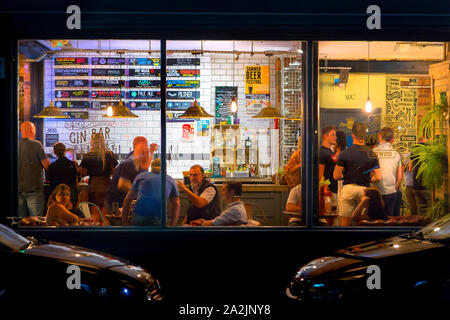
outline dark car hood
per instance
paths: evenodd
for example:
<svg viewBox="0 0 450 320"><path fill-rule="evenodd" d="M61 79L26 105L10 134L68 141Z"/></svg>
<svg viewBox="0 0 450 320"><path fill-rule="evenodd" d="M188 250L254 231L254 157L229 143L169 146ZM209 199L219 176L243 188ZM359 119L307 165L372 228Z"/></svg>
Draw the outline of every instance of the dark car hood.
<svg viewBox="0 0 450 320"><path fill-rule="evenodd" d="M444 245L439 243L416 239L409 239L401 237L394 237L379 241L374 241L349 247L335 252L338 255L351 256L355 258L372 258L374 259L383 258L396 255L405 254L443 247Z"/></svg>

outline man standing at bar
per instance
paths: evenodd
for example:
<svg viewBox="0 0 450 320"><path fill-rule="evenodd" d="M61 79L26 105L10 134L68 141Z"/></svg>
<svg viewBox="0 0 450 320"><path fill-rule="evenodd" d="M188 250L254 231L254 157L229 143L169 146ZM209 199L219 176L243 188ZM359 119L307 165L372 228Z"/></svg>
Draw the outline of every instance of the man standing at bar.
<svg viewBox="0 0 450 320"><path fill-rule="evenodd" d="M190 222L198 219L211 220L218 216L220 212L219 196L216 187L205 178L204 169L199 165L193 165L190 169L190 182L191 184L189 188L184 185L182 181L177 181L178 189L185 192L191 203L189 207L185 218L183 224L190 224Z"/></svg>
<svg viewBox="0 0 450 320"><path fill-rule="evenodd" d="M378 137L380 144L373 150L377 155L379 160L381 172L381 180L374 184L381 192L387 217L388 216L399 216L402 198L402 195L400 190L403 178L403 168L401 162L401 156L392 146L392 142L394 138L394 131L389 127L383 127L379 133Z"/></svg>
<svg viewBox="0 0 450 320"><path fill-rule="evenodd" d="M336 196L338 187L337 182L333 177L334 169L336 165L337 159L335 152L332 151L331 147L336 144L337 137L336 135L336 131L334 127L329 126L322 129L322 137L323 139L322 144L319 150L319 181L324 180L329 180L328 191L332 193L332 206L336 206Z"/></svg>
<svg viewBox="0 0 450 320"><path fill-rule="evenodd" d="M363 190L367 187L369 187L371 182L379 181L381 177L381 172L378 159L376 155L370 148L365 146L365 136L367 131L366 124L359 122L355 122L352 129L353 145L341 152L333 174L335 180L344 179L343 187L339 196L339 217L341 226L351 226L353 212L363 196Z"/></svg>
<svg viewBox="0 0 450 320"><path fill-rule="evenodd" d="M32 122L26 121L21 124L20 131L21 129L22 138L19 142L19 161L18 165L19 169L18 217L35 216L42 216L44 207L43 176L43 169L47 169L50 163L40 142L34 139L36 132L35 126Z"/></svg>

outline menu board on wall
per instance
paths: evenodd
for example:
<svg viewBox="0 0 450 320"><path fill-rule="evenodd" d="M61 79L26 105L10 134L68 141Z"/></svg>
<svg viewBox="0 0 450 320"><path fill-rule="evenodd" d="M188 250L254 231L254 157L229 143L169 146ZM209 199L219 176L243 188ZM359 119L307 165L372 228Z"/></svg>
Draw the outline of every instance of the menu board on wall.
<svg viewBox="0 0 450 320"><path fill-rule="evenodd" d="M56 59L55 57L54 64L57 65L88 65L88 58L86 57L57 57Z"/></svg>
<svg viewBox="0 0 450 320"><path fill-rule="evenodd" d="M53 145L58 142L59 142L59 134L51 133L53 134L45 134L45 147L53 147Z"/></svg>
<svg viewBox="0 0 450 320"><path fill-rule="evenodd" d="M128 74L129 76L144 77L160 77L161 73L160 69L156 69L144 68L142 69L128 69Z"/></svg>
<svg viewBox="0 0 450 320"><path fill-rule="evenodd" d="M121 91L119 90L94 90L92 91L91 92L91 98L120 98L121 96Z"/></svg>
<svg viewBox="0 0 450 320"><path fill-rule="evenodd" d="M231 103L233 98L237 98L237 87L221 86L216 86L215 89L216 93L215 106L215 123L218 124L221 122L228 120L228 116L233 115L237 115L231 111Z"/></svg>
<svg viewBox="0 0 450 320"><path fill-rule="evenodd" d="M200 80L167 80L167 87L170 88L196 88L200 87Z"/></svg>
<svg viewBox="0 0 450 320"><path fill-rule="evenodd" d="M92 76L123 76L124 74L124 69L109 69L105 68L103 69L92 69Z"/></svg>
<svg viewBox="0 0 450 320"><path fill-rule="evenodd" d="M167 91L167 99L192 99L199 98L200 96L200 92L196 91Z"/></svg>
<svg viewBox="0 0 450 320"><path fill-rule="evenodd" d="M200 64L200 58L168 58L167 61L167 66L177 66L190 65L199 66Z"/></svg>
<svg viewBox="0 0 450 320"><path fill-rule="evenodd" d="M55 87L88 87L89 85L89 80L55 80Z"/></svg>
<svg viewBox="0 0 450 320"><path fill-rule="evenodd" d="M137 101L133 101L128 103L128 107L132 109L149 110L159 110L160 108L160 102L145 102Z"/></svg>
<svg viewBox="0 0 450 320"><path fill-rule="evenodd" d="M89 96L89 91L87 90L56 90L55 93L55 97L58 98L88 98Z"/></svg>
<svg viewBox="0 0 450 320"><path fill-rule="evenodd" d="M90 104L90 102L88 101L56 101L55 104L56 107L63 108L89 108Z"/></svg>
<svg viewBox="0 0 450 320"><path fill-rule="evenodd" d="M111 58L97 57L93 57L92 60L92 65L124 65L125 63L125 58Z"/></svg>
<svg viewBox="0 0 450 320"><path fill-rule="evenodd" d="M161 81L159 80L131 80L127 82L127 87L132 88L159 88L161 83Z"/></svg>
<svg viewBox="0 0 450 320"><path fill-rule="evenodd" d="M89 69L85 68L59 68L54 70L55 72L55 76L88 76L89 74Z"/></svg>
<svg viewBox="0 0 450 320"><path fill-rule="evenodd" d="M128 64L131 65L147 65L156 66L160 66L160 58L128 58Z"/></svg>
<svg viewBox="0 0 450 320"><path fill-rule="evenodd" d="M131 99L155 99L160 98L160 91L129 91L127 97Z"/></svg>
<svg viewBox="0 0 450 320"><path fill-rule="evenodd" d="M200 70L190 69L167 69L167 76L170 77L199 77L200 75Z"/></svg>
<svg viewBox="0 0 450 320"><path fill-rule="evenodd" d="M246 99L270 99L270 71L269 66L265 65L260 66L254 65L246 65L245 68L245 91Z"/></svg>
<svg viewBox="0 0 450 320"><path fill-rule="evenodd" d="M91 82L91 86L94 87L106 87L119 88L123 82L124 81L118 80L92 80Z"/></svg>

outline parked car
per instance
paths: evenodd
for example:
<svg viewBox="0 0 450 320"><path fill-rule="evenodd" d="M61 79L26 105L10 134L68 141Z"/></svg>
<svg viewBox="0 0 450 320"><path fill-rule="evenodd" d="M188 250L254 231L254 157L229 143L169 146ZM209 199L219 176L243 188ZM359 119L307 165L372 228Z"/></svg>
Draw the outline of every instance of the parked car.
<svg viewBox="0 0 450 320"><path fill-rule="evenodd" d="M363 302L384 301L388 302L409 301L450 301L450 214L413 233L398 236L382 240L373 241L336 251L333 255L319 258L312 261L300 268L292 278L286 290L286 294L290 298L303 302L304 304L318 302Z"/></svg>
<svg viewBox="0 0 450 320"><path fill-rule="evenodd" d="M44 301L49 302L53 299L62 300L72 303L76 301L116 301L145 303L149 301L162 300L163 296L158 280L141 267L133 265L123 259L104 253L76 246L55 242L23 237L10 228L0 224L0 301L21 301L25 302L30 299L34 301Z"/></svg>

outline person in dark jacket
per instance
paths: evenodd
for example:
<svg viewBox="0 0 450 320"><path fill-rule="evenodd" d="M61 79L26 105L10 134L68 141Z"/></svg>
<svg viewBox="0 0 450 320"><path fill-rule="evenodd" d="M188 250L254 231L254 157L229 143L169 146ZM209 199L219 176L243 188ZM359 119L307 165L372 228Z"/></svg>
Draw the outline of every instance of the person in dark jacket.
<svg viewBox="0 0 450 320"><path fill-rule="evenodd" d="M185 218L183 224L190 224L190 222L198 219L211 220L218 216L220 212L219 196L216 187L205 178L204 169L199 165L193 165L190 169L190 186L188 187L184 185L182 181L177 181L178 189L185 192L190 201L190 205Z"/></svg>
<svg viewBox="0 0 450 320"><path fill-rule="evenodd" d="M53 150L58 159L56 161L49 165L47 173L47 178L50 183L50 194L59 184L65 184L69 186L70 190L70 200L72 204L72 208L76 209L76 204L78 200L77 186L78 182L77 164L73 161L69 160L65 155L66 151L66 147L62 142L58 142L53 145Z"/></svg>

